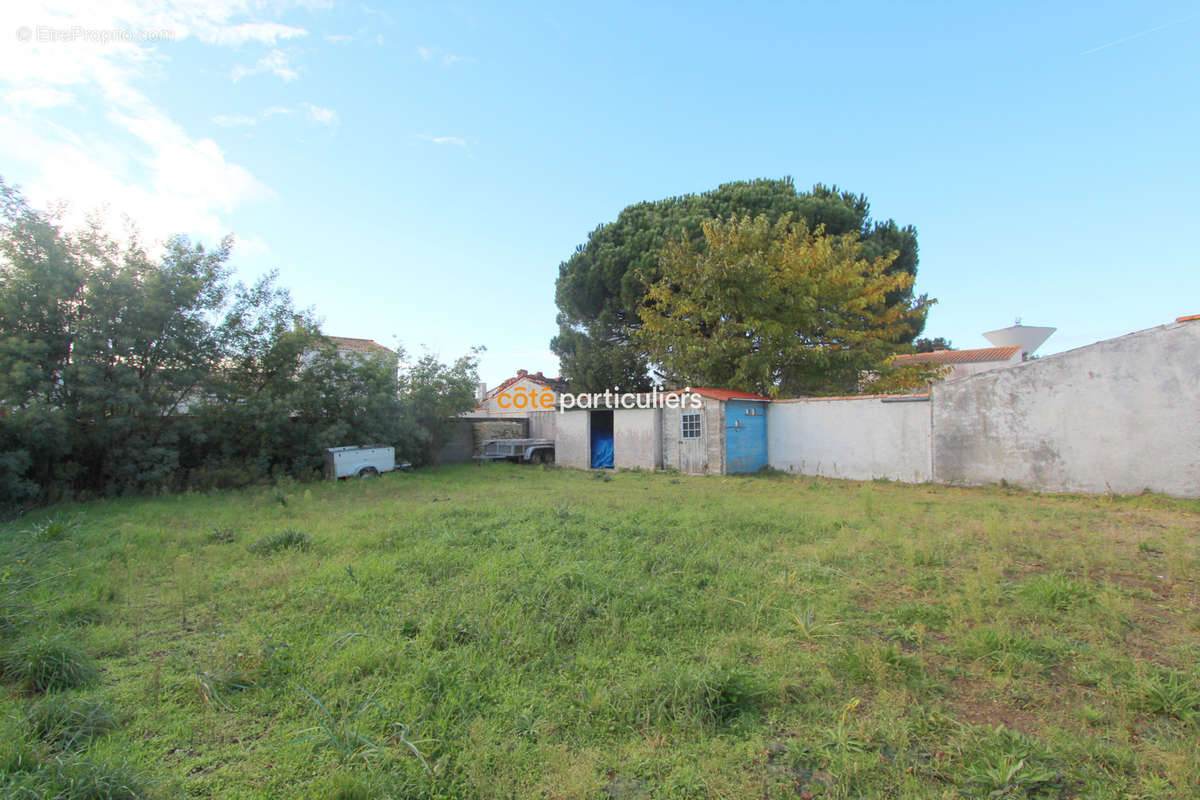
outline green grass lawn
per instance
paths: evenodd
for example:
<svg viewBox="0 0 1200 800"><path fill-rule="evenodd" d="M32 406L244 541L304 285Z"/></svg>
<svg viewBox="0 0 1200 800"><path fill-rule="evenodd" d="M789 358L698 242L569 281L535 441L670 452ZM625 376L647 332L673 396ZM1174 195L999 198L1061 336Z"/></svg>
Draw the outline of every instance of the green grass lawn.
<svg viewBox="0 0 1200 800"><path fill-rule="evenodd" d="M0 527L0 666L5 686L0 751L0 795L8 797L403 798L1196 797L1200 783L1200 502L1162 499L1053 496L1006 490L848 482L769 475L721 478L490 465L435 469L377 479L91 503L40 513Z"/></svg>

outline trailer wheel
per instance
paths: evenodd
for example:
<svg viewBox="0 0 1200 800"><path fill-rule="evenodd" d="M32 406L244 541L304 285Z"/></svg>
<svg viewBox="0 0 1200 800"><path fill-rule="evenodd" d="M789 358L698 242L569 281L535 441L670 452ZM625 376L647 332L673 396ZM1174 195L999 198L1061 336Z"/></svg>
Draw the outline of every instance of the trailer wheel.
<svg viewBox="0 0 1200 800"><path fill-rule="evenodd" d="M364 467L357 473L357 477L364 479L369 478L376 477L380 474L377 469L373 467Z"/></svg>

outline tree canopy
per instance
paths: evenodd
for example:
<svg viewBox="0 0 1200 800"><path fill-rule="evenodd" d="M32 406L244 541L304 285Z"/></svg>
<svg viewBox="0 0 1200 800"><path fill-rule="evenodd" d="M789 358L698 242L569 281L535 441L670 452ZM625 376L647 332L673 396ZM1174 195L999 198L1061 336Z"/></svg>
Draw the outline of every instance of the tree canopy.
<svg viewBox="0 0 1200 800"><path fill-rule="evenodd" d="M891 303L888 299L911 291L913 276L905 271L889 271L896 254L866 258L862 241L856 233L830 235L786 214L774 223L765 215L702 222L703 248L686 241L671 242L662 253L658 279L650 287L640 313L643 324L634 339L672 382L726 387L772 395L856 392L866 374L891 373L887 363L897 340L921 321L930 302L925 296Z"/></svg>
<svg viewBox="0 0 1200 800"><path fill-rule="evenodd" d="M447 366L428 355L397 373L405 354L343 359L321 334L312 311L298 310L272 274L249 286L234 282L229 265L232 237L211 250L176 236L153 255L134 237L119 243L94 222L77 231L66 231L56 218L31 209L19 193L0 179L0 506L64 497L183 485L237 485L273 474L310 475L320 468L324 447L372 442L392 443L400 456L418 464L430 460L447 433L444 419L473 406L477 358L475 351Z"/></svg>
<svg viewBox="0 0 1200 800"><path fill-rule="evenodd" d="M893 220L873 221L867 197L818 184L810 191L798 193L791 179L732 182L709 192L632 205L623 210L615 222L599 226L566 262L561 263L556 288L559 331L550 344L560 359L564 376L580 391L602 390L617 385L632 389L649 388L649 355L636 336L643 322L640 313L650 287L660 278L659 262L669 241L682 241L701 249L705 246L702 224L714 219L765 216L772 225L786 215L812 229L822 226L826 235L855 235L860 241L862 259L869 261L891 255L885 272L915 277L919 262L916 229L897 225ZM924 315L912 315L906 328L896 330L897 344L908 343L923 330ZM912 301L911 283L887 296L892 305Z"/></svg>

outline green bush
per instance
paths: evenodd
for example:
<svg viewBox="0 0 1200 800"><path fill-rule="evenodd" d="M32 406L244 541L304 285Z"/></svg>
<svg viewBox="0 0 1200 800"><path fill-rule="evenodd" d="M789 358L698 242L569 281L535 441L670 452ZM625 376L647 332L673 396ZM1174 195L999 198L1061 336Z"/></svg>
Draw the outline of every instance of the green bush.
<svg viewBox="0 0 1200 800"><path fill-rule="evenodd" d="M83 748L92 740L117 727L117 722L107 706L101 701L52 695L44 698L30 706L25 712L24 721L30 733L59 750L70 751Z"/></svg>
<svg viewBox="0 0 1200 800"><path fill-rule="evenodd" d="M62 638L42 636L36 639L19 641L9 648L0 659L0 672L6 681L18 684L24 690L38 693L78 687L89 683L97 678L98 670L91 656L77 646Z"/></svg>
<svg viewBox="0 0 1200 800"><path fill-rule="evenodd" d="M287 529L279 533L265 536L248 545L247 548L250 552L261 555L291 549L303 551L309 550L311 546L311 538L305 533L291 529Z"/></svg>
<svg viewBox="0 0 1200 800"><path fill-rule="evenodd" d="M1179 670L1161 668L1154 673L1138 682L1140 706L1143 710L1185 722L1200 721L1200 680Z"/></svg>
<svg viewBox="0 0 1200 800"><path fill-rule="evenodd" d="M116 765L77 759L64 761L47 761L34 770L0 778L0 790L6 798L37 800L144 800L147 796L142 779L125 764Z"/></svg>
<svg viewBox="0 0 1200 800"><path fill-rule="evenodd" d="M63 540L76 531L79 525L79 519L59 515L36 523L29 530L29 537L36 542L50 542Z"/></svg>

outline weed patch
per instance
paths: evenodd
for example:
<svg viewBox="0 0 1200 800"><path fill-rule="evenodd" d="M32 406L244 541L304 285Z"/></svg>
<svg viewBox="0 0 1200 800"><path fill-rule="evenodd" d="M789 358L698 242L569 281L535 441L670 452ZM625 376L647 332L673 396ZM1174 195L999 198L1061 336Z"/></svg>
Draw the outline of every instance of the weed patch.
<svg viewBox="0 0 1200 800"><path fill-rule="evenodd" d="M6 681L16 684L25 691L38 693L80 687L94 681L99 674L94 659L78 646L63 638L42 636L19 641L9 647L0 659L0 672Z"/></svg>
<svg viewBox="0 0 1200 800"><path fill-rule="evenodd" d="M311 539L307 533L291 529L287 529L276 534L265 536L251 543L247 548L251 553L262 555L274 553L286 550L308 551L311 547Z"/></svg>
<svg viewBox="0 0 1200 800"><path fill-rule="evenodd" d="M73 751L83 749L93 740L116 728L117 722L107 705L100 701L56 695L50 695L32 704L25 713L24 721L26 729L34 736L61 751Z"/></svg>

